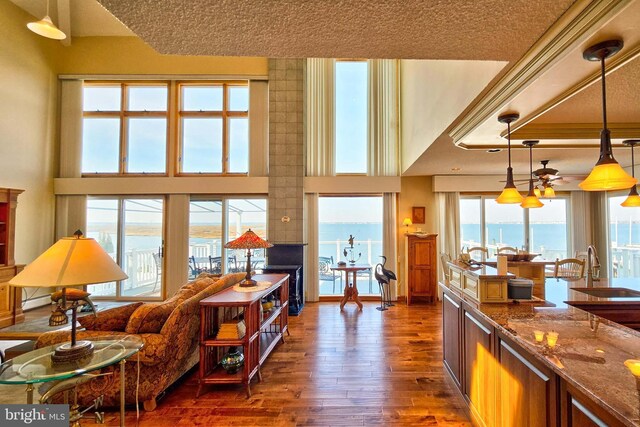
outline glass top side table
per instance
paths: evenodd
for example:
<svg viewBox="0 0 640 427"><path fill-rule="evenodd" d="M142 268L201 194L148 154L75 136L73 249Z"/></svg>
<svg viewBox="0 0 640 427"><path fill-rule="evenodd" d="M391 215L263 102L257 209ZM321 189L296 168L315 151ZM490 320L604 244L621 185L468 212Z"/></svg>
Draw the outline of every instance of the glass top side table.
<svg viewBox="0 0 640 427"><path fill-rule="evenodd" d="M120 367L121 405L120 412L122 426L124 421L125 376L124 365L127 358L135 354L143 348L143 340L136 335L114 336L105 335L99 339L90 341L94 344L94 351L90 359L77 364L68 364L56 366L52 365L51 356L58 344L37 349L19 356L0 365L0 384L27 384L27 404L33 404L33 384L51 381L57 381L79 376L86 373L119 363Z"/></svg>

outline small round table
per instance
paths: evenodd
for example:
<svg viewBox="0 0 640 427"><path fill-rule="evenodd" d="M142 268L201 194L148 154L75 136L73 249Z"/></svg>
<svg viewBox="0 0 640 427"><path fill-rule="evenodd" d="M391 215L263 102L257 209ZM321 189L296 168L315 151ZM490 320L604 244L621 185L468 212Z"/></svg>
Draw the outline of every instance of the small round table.
<svg viewBox="0 0 640 427"><path fill-rule="evenodd" d="M52 366L51 356L58 344L40 348L16 357L3 363L0 367L0 384L26 384L27 404L33 404L33 396L34 384L55 381L59 381L80 376L86 373L119 363L120 367L120 425L124 427L125 373L124 367L127 358L137 353L143 346L143 342L140 337L134 335L118 336L110 336L106 335L98 340L90 340L94 345L94 351L90 359L78 366L60 365L62 366Z"/></svg>
<svg viewBox="0 0 640 427"><path fill-rule="evenodd" d="M348 264L343 266L335 264L330 267L333 271L345 271L345 284L344 295L340 303L340 310L343 310L344 305L351 299L356 303L361 312L363 308L363 305L359 297L356 280L358 271L363 271L370 270L372 266L364 264L356 265ZM353 282L349 283L349 273L352 273Z"/></svg>

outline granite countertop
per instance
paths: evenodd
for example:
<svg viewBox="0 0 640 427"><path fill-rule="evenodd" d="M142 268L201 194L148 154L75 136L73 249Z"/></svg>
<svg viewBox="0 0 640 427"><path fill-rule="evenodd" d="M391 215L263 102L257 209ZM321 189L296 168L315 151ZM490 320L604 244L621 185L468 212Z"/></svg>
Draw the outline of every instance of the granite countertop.
<svg viewBox="0 0 640 427"><path fill-rule="evenodd" d="M603 319L596 325L593 321L595 316L565 303L564 301L585 300L586 294L570 289L585 287L585 280L569 281L547 277L545 284L545 301L518 303L505 303L479 304L463 296L456 288L450 291L462 296L470 305L477 308L477 312L504 333L527 350L532 355L580 390L592 397L594 401L627 425L640 425L640 401L635 379L624 365L624 360L640 358L640 333L619 324ZM551 349L543 343L536 343L534 335L535 330L558 333L557 345ZM614 280L610 286L640 290L640 281L622 281ZM594 283L594 287L608 287L609 283L605 279Z"/></svg>
<svg viewBox="0 0 640 427"><path fill-rule="evenodd" d="M452 261L448 262L451 266L453 266L463 270L468 273L481 279L487 278L502 279L516 278L515 274L508 273L505 275L499 275L497 269L491 266L482 264L474 265L470 265L463 263L459 261Z"/></svg>

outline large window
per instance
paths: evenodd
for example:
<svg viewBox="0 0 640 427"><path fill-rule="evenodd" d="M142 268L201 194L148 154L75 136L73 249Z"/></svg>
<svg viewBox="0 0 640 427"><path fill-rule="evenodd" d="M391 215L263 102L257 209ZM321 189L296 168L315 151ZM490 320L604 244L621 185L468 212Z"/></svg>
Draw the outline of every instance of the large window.
<svg viewBox="0 0 640 427"><path fill-rule="evenodd" d="M627 195L611 196L608 199L609 239L611 277L618 278L636 278L640 277L640 209L636 208L626 208L619 205L626 199Z"/></svg>
<svg viewBox="0 0 640 427"><path fill-rule="evenodd" d="M181 152L179 160L180 172L187 174L191 173L244 174L248 173L249 143L248 112L249 106L249 93L247 85L242 83L232 84L181 84L180 124L181 132Z"/></svg>
<svg viewBox="0 0 640 427"><path fill-rule="evenodd" d="M335 169L337 174L367 174L368 168L368 63L364 61L336 61L335 71Z"/></svg>
<svg viewBox="0 0 640 427"><path fill-rule="evenodd" d="M83 93L82 175L167 174L190 174L246 175L249 170L249 84L245 81L228 82L200 82L196 83L176 82L123 82L85 83ZM166 155L170 152L175 153L175 157L171 163ZM169 150L169 146L176 146L176 150Z"/></svg>
<svg viewBox="0 0 640 427"><path fill-rule="evenodd" d="M87 202L87 236L95 238L105 250L121 267L129 277L122 281L89 286L89 290L93 296L140 299L145 297L160 298L162 289L163 255L163 234L164 200L160 198L107 198L89 198Z"/></svg>
<svg viewBox="0 0 640 427"><path fill-rule="evenodd" d="M240 236L250 228L263 239L267 238L266 228L267 222L267 204L266 199L258 198L236 199L212 198L192 198L190 205L189 246L189 279L202 272L208 272L216 274L245 271L246 267L246 250L229 250L224 248L224 243ZM252 269L259 269L264 266L265 254L263 249L252 251Z"/></svg>
<svg viewBox="0 0 640 427"><path fill-rule="evenodd" d="M358 264L363 264L372 266L382 261L380 256L384 255L382 238L383 232L382 222L383 218L383 201L381 196L361 197L319 197L319 265L320 295L338 295L343 293L344 283L343 272L331 270L331 266L341 261L348 262L353 259ZM378 293L377 284L373 278L372 270L366 270L358 273L357 279L357 286L360 294ZM354 248L351 252L348 240L350 236L354 236Z"/></svg>
<svg viewBox="0 0 640 427"><path fill-rule="evenodd" d="M166 174L167 154L167 139L168 127L167 123L168 87L166 83L133 84L125 83L116 84L92 84L84 86L83 101L83 133L82 174Z"/></svg>
<svg viewBox="0 0 640 427"><path fill-rule="evenodd" d="M541 258L552 260L565 258L569 257L568 248L568 199L560 197L549 199L540 199L544 204L543 208L533 209L524 209L516 204L496 204L494 196L462 196L460 200L460 248L468 248L478 246L488 247L489 256L495 256L499 247L507 246L519 249L524 248L531 252L541 254Z"/></svg>

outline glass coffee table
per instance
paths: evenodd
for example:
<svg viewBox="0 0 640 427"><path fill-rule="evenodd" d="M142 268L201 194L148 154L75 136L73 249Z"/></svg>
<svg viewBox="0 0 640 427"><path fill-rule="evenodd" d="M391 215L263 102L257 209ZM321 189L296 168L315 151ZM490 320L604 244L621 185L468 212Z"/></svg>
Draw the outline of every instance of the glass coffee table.
<svg viewBox="0 0 640 427"><path fill-rule="evenodd" d="M33 404L33 398L34 384L53 381L60 381L76 377L109 366L120 364L120 425L124 426L125 388L125 372L124 367L126 359L137 353L143 346L143 342L140 337L134 335L118 336L105 336L91 341L94 345L94 351L90 359L78 365L68 365L52 366L51 356L58 344L40 348L16 357L0 365L0 384L26 384L27 404Z"/></svg>

